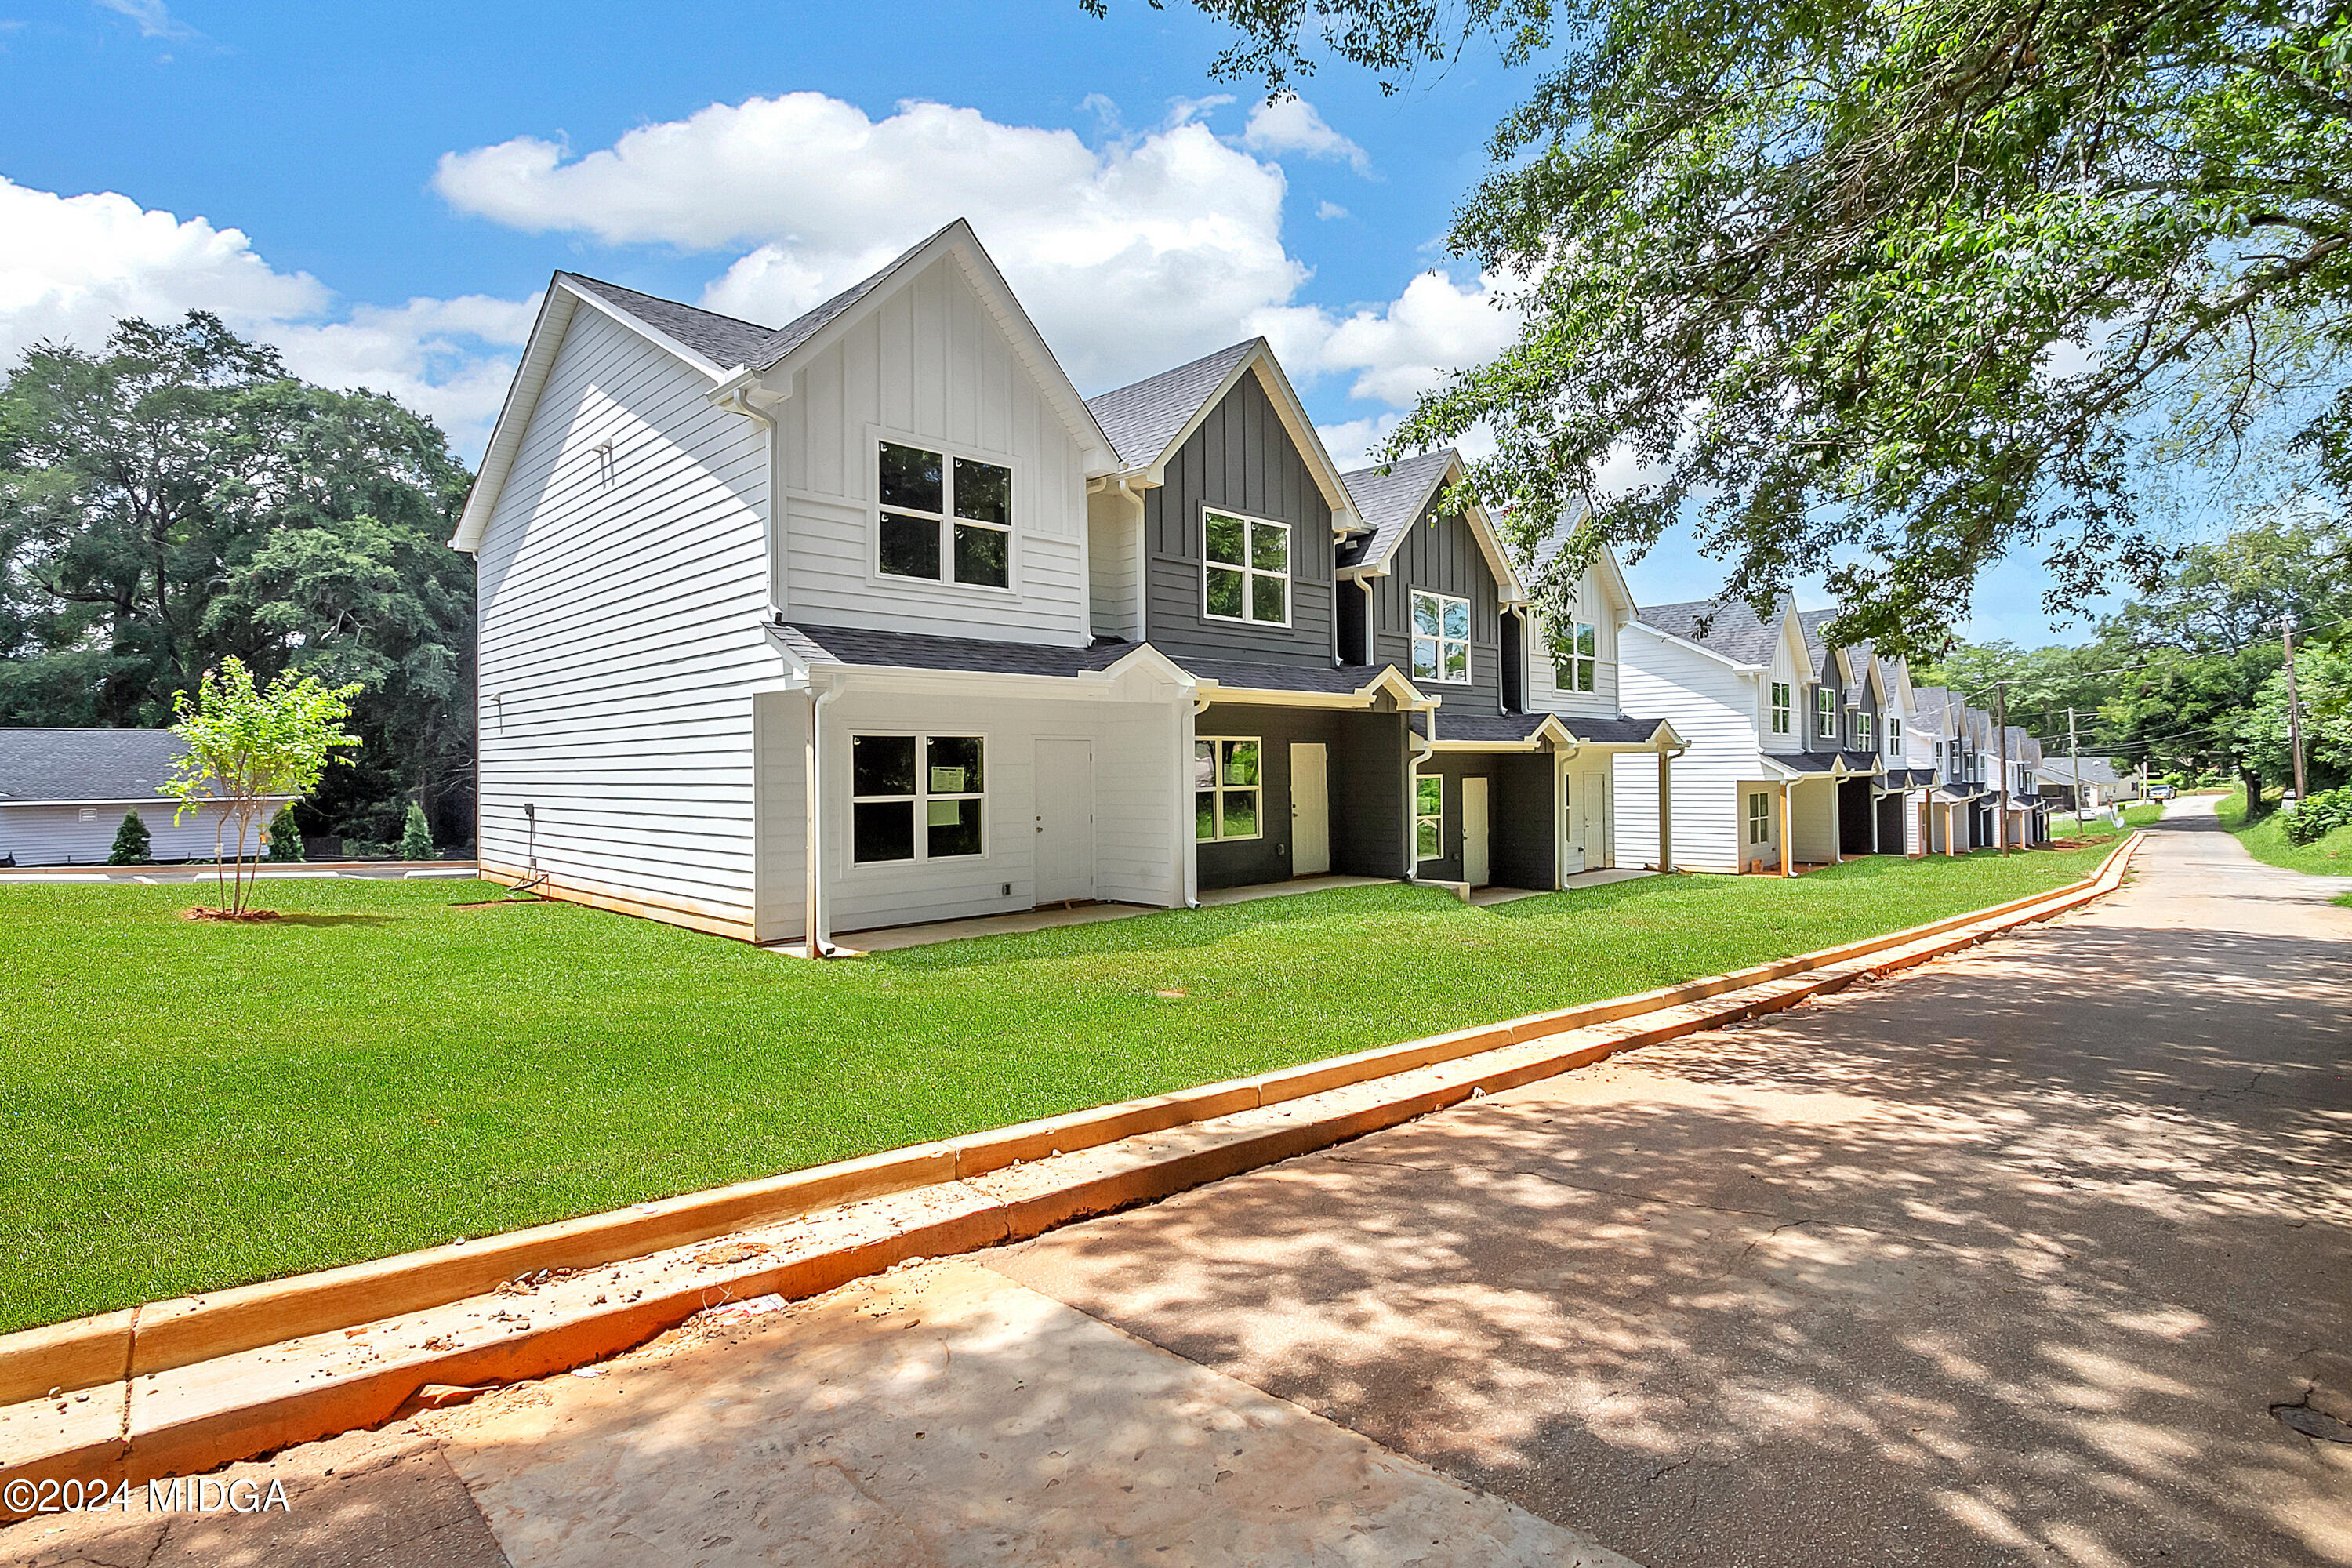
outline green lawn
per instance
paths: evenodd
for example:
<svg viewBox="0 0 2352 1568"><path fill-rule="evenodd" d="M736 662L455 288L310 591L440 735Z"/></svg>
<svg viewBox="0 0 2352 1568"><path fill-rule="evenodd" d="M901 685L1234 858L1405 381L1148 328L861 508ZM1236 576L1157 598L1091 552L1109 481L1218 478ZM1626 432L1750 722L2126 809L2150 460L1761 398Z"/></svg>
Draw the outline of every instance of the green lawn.
<svg viewBox="0 0 2352 1568"><path fill-rule="evenodd" d="M197 889L172 886L0 885L0 1328L12 1328L446 1242L1675 982L1990 904L2083 876L2105 851L2094 847L1959 860L1869 860L1791 880L1696 876L1637 881L1474 910L1434 889L1389 886L1281 898L815 965L657 924L550 902L452 908L497 891L471 882L306 881L265 885L265 902L292 918L250 928L181 920Z"/></svg>
<svg viewBox="0 0 2352 1568"><path fill-rule="evenodd" d="M2217 810L2222 823L2257 859L2274 866L2318 875L2352 876L2352 826L2338 828L2311 844L2299 847L2289 843L2284 836L2285 816L2274 807L2250 827L2245 823L2245 793L2238 787L2218 804ZM2352 908L2352 893L2334 900Z"/></svg>

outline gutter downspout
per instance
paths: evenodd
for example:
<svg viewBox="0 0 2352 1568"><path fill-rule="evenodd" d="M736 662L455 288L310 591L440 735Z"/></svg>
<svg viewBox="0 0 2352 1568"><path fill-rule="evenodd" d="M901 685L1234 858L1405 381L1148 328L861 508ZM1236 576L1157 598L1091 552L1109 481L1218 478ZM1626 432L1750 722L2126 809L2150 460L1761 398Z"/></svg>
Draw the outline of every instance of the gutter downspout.
<svg viewBox="0 0 2352 1568"><path fill-rule="evenodd" d="M1179 797L1176 816L1179 836L1179 853L1183 868L1181 889L1184 908L1199 909L1197 828L1187 834L1182 826L1193 816L1181 809L1182 796L1192 792L1183 782L1184 772L1195 749L1192 741L1198 719L1213 701L1213 694L1194 688L1190 714L1186 715L1181 703L1177 706L1178 728Z"/></svg>
<svg viewBox="0 0 2352 1568"><path fill-rule="evenodd" d="M846 681L845 671L831 673L822 693L811 687L810 719L805 753L806 812L804 939L809 958L819 960L832 957L823 900L821 807L823 796L820 785L821 723L824 709L844 690Z"/></svg>
<svg viewBox="0 0 2352 1568"><path fill-rule="evenodd" d="M1674 873L1671 810L1671 784L1670 763L1688 752L1686 743L1676 747L1661 746L1658 751L1659 835L1659 854L1658 871L1663 875Z"/></svg>
<svg viewBox="0 0 2352 1568"><path fill-rule="evenodd" d="M1423 706L1408 705L1400 711L1408 745L1403 795L1404 859L1403 879L1410 882L1415 879L1419 864L1415 838L1417 763L1433 754L1435 735L1435 703ZM1411 714L1417 710L1426 714L1430 734L1425 738L1415 734L1411 726Z"/></svg>

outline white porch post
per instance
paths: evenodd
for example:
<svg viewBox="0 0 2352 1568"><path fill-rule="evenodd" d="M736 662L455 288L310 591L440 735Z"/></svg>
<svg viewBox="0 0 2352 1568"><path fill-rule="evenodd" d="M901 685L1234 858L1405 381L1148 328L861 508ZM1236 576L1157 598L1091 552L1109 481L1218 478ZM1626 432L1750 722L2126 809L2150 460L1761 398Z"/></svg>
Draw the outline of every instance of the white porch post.
<svg viewBox="0 0 2352 1568"><path fill-rule="evenodd" d="M1792 798L1793 782L1784 781L1780 793L1780 845L1781 874L1785 877L1794 877L1792 846L1793 836Z"/></svg>

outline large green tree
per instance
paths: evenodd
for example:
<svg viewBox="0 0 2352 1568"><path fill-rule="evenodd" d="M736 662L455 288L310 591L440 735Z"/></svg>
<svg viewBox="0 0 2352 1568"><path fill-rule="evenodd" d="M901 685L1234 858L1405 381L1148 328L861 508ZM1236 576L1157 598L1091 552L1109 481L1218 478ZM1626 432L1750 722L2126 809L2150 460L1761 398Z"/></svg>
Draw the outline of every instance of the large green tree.
<svg viewBox="0 0 2352 1568"><path fill-rule="evenodd" d="M1491 428L1500 450L1475 468L1475 487L1536 542L1583 503L1595 507L1595 538L1634 554L1687 516L1737 591L1762 606L1795 576L1822 570L1848 611L1833 636L1874 636L1890 651L1935 652L1966 609L1979 572L2016 547L2045 550L2056 609L2105 586L2153 586L2168 555L2147 507L2149 471L2189 459L2229 461L2268 430L2298 438L2339 481L2352 469L2352 11L2336 0L1194 0L1240 34L1215 68L1282 91L1327 57L1370 68L1389 87L1472 46L1540 67L1535 89L1496 131L1492 171L1463 204L1450 238L1454 253L1517 279L1524 326L1515 345L1429 396L1395 437L1399 452ZM1600 465L1629 450L1643 466L1630 493L1596 493Z"/></svg>
<svg viewBox="0 0 2352 1568"><path fill-rule="evenodd" d="M380 840L397 834L408 798L434 805L449 838L467 837L472 741L473 588L470 563L445 545L468 479L436 426L384 395L310 386L289 375L274 350L242 340L214 317L195 311L175 323L122 321L100 353L49 343L30 350L0 386L0 723L161 726L172 721L173 698L232 655L266 682L288 668L360 687L351 723L362 741L358 766L333 770L304 812L306 826Z"/></svg>

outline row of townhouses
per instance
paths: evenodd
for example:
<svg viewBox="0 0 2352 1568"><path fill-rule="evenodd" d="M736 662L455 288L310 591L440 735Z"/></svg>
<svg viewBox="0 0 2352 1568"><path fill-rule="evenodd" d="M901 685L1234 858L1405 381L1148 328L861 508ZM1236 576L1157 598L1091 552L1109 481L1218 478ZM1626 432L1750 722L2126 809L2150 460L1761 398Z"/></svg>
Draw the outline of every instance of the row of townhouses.
<svg viewBox="0 0 2352 1568"><path fill-rule="evenodd" d="M1822 642L1822 616L1788 611L1768 626L1740 605L1637 608L1615 561L1602 550L1557 615L1539 612L1488 516L1444 505L1454 452L1339 472L1265 342L1251 341L1088 400L1079 395L967 225L960 221L786 326L767 328L565 272L554 277L453 542L479 563L479 859L488 876L761 943L1097 899L1182 907L1206 889L1330 874L1543 889L1610 867L1790 870L1856 854L1952 852L1993 839L1990 721L1940 692L1913 691L1902 662ZM2022 798L2033 766L2021 732L2010 752ZM2010 840L2039 837L2032 808L2020 801Z"/></svg>

